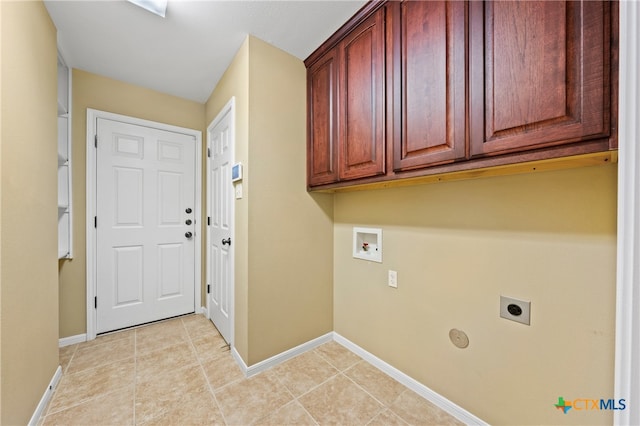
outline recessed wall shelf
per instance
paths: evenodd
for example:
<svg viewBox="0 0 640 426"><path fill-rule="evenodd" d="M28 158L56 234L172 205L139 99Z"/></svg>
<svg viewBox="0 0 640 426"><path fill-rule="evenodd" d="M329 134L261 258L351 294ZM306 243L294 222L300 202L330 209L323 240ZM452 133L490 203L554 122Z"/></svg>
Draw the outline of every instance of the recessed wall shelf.
<svg viewBox="0 0 640 426"><path fill-rule="evenodd" d="M353 227L353 257L355 258L382 263L382 229L378 228L371 228Z"/></svg>
<svg viewBox="0 0 640 426"><path fill-rule="evenodd" d="M72 257L72 231L71 162L71 141L70 137L71 119L70 109L71 73L61 56L58 54L58 95L58 129L57 146L58 182L58 259L68 259Z"/></svg>

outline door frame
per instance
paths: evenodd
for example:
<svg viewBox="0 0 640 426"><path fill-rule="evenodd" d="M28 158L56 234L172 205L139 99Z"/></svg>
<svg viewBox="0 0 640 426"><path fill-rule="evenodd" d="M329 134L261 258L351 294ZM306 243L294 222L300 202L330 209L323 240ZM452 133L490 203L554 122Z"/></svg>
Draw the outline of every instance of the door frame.
<svg viewBox="0 0 640 426"><path fill-rule="evenodd" d="M640 66L640 44L637 36L640 23L640 4L630 1L622 1L619 5L620 9L619 16L620 63L619 76L619 137L617 237L617 269L616 321L614 394L615 400L624 399L628 402L627 409L614 412L614 425L631 425L640 423L640 407L633 402L640 400L640 382L637 378L640 373L640 170L640 150L637 145L640 134L640 124L637 120L640 109L640 88L637 82L637 76Z"/></svg>
<svg viewBox="0 0 640 426"><path fill-rule="evenodd" d="M235 332L235 250L237 239L236 240L235 211L235 196L230 200L233 211L231 221L232 221L231 238L233 243L230 249L231 262L230 273L231 277L229 285L229 343L230 348L234 348ZM208 151L210 148L211 139L210 135L212 131L227 114L230 114L231 130L230 140L231 146L231 162L233 165L236 159L235 104L235 96L232 96L229 100L207 127L206 142ZM211 282L210 278L212 271L210 257L210 227L207 225L206 238L206 283L208 286ZM209 209L210 193L212 189L211 180L211 158L207 155L206 164L206 179L207 184L206 191L207 202L206 215L211 216ZM209 303L209 293L205 292L206 296L206 316L210 320Z"/></svg>
<svg viewBox="0 0 640 426"><path fill-rule="evenodd" d="M97 188L97 171L95 139L97 134L97 119L99 118L188 135L195 137L195 193L194 216L197 226L202 217L202 135L201 131L171 125L103 111L87 108L86 145L86 330L86 341L96 339L97 312L94 306L94 298L97 293L97 278L96 273L97 257L97 230L94 225L94 218L97 214L96 196ZM201 257L202 232L204 228L201 224L195 228L194 237L194 309L196 313L202 313L202 305L201 294L202 290Z"/></svg>

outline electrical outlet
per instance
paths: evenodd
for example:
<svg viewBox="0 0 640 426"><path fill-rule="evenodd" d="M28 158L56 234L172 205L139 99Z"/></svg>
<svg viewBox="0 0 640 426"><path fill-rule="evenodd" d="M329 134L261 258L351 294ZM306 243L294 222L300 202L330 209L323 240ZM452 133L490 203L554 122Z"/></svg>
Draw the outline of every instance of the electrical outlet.
<svg viewBox="0 0 640 426"><path fill-rule="evenodd" d="M399 287L398 286L398 283L397 272L398 271L390 270L388 272L388 286L395 288Z"/></svg>
<svg viewBox="0 0 640 426"><path fill-rule="evenodd" d="M500 296L500 317L527 325L530 325L530 301L524 301L504 296Z"/></svg>

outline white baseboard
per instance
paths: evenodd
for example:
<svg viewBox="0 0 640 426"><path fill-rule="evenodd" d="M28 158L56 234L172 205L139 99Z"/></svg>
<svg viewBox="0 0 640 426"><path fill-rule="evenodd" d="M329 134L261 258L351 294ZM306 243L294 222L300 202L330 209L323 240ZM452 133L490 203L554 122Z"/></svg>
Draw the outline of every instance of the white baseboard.
<svg viewBox="0 0 640 426"><path fill-rule="evenodd" d="M231 354L241 369L245 377L251 377L303 353L313 349L327 342L334 341L338 343L361 357L372 365L446 412L468 425L478 425L489 426L486 422L409 376L349 340L335 332L331 332L248 367L235 348L231 348Z"/></svg>
<svg viewBox="0 0 640 426"><path fill-rule="evenodd" d="M48 404L59 381L62 375L62 370L61 366L58 366L50 382L34 412L28 424L29 426L33 426L37 425L39 420Z"/></svg>
<svg viewBox="0 0 640 426"><path fill-rule="evenodd" d="M237 351L235 347L231 347L231 354L234 359L240 368L243 374L247 377L247 372L248 368L244 361L240 355Z"/></svg>
<svg viewBox="0 0 640 426"><path fill-rule="evenodd" d="M199 312L197 309L196 313L204 315L208 320L209 318L209 316L208 311L206 307L202 306L201 308L200 306Z"/></svg>
<svg viewBox="0 0 640 426"><path fill-rule="evenodd" d="M246 377L251 377L257 374L317 347L333 340L333 333L328 333L324 335L302 344L251 366L247 366L242 358L233 347L232 350L232 354L242 371Z"/></svg>
<svg viewBox="0 0 640 426"><path fill-rule="evenodd" d="M59 339L59 348L63 347L68 346L79 343L82 343L87 341L87 335L85 334L78 334L80 335L71 336Z"/></svg>
<svg viewBox="0 0 640 426"><path fill-rule="evenodd" d="M333 340L340 344L361 357L380 370L393 378L435 405L458 419L468 425L489 425L487 423L451 401L417 381L354 343L335 332L333 334Z"/></svg>

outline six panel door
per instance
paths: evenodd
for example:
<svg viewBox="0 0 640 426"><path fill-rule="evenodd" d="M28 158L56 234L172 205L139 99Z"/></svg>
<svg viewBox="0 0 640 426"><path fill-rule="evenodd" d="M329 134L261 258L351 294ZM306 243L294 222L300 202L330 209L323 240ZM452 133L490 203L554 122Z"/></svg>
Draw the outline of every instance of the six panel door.
<svg viewBox="0 0 640 426"><path fill-rule="evenodd" d="M100 118L97 121L97 233L96 237L97 317L96 331L100 333L194 312L195 249L192 237L195 230L195 140L192 136Z"/></svg>

